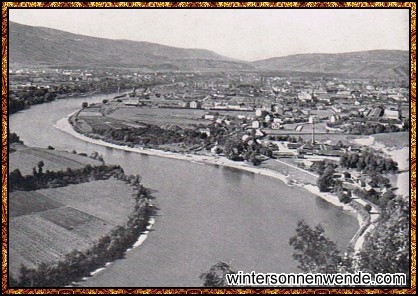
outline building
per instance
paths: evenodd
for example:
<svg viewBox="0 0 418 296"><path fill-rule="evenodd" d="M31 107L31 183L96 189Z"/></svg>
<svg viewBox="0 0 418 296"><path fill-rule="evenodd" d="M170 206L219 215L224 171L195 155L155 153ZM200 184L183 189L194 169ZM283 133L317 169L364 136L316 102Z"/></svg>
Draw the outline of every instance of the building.
<svg viewBox="0 0 418 296"><path fill-rule="evenodd" d="M205 134L209 137L211 135L210 130L209 128L200 128L199 131L201 134Z"/></svg>
<svg viewBox="0 0 418 296"><path fill-rule="evenodd" d="M309 118L308 122L311 124L319 122L319 118L315 115L310 115Z"/></svg>
<svg viewBox="0 0 418 296"><path fill-rule="evenodd" d="M299 93L297 95L299 100L302 101L312 101L312 97L311 94L304 92Z"/></svg>
<svg viewBox="0 0 418 296"><path fill-rule="evenodd" d="M338 122L341 118L341 116L337 114L331 116L329 121L330 123L334 123Z"/></svg>
<svg viewBox="0 0 418 296"><path fill-rule="evenodd" d="M397 110L395 110L385 109L383 117L389 119L393 119L397 120L400 119L400 112Z"/></svg>
<svg viewBox="0 0 418 296"><path fill-rule="evenodd" d="M257 120L256 120L252 122L252 127L253 129L257 129L260 128L260 122Z"/></svg>
<svg viewBox="0 0 418 296"><path fill-rule="evenodd" d="M196 101L191 101L189 106L191 107L189 108L195 109L200 108L200 103Z"/></svg>

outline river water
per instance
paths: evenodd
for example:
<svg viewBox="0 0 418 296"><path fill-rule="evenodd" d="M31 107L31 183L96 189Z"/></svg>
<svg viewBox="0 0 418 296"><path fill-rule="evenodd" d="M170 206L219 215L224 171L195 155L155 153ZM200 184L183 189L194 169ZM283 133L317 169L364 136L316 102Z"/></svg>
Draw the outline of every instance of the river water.
<svg viewBox="0 0 418 296"><path fill-rule="evenodd" d="M29 109L12 115L9 119L9 131L17 133L28 146L45 147L51 145L57 149L89 153L96 151L103 155L106 162L112 164L120 164L127 174L141 174L145 186L153 189L156 205L159 209L154 225L143 245L128 252L126 258L116 261L104 270L82 282L80 286L97 287L198 287L203 285L198 276L220 260L230 263L236 270L263 272L298 272L297 262L292 259L292 249L289 245L289 238L294 235L297 222L302 218L313 226L319 223L325 228L327 235L342 248L346 246L359 227L354 215L343 211L308 192L298 187L290 187L276 179L230 168L199 164L185 161L146 155L109 148L85 142L55 128L54 124L60 119L80 108L82 102L100 102L103 98L110 99L115 95L97 95L90 98L75 98L34 106Z"/></svg>

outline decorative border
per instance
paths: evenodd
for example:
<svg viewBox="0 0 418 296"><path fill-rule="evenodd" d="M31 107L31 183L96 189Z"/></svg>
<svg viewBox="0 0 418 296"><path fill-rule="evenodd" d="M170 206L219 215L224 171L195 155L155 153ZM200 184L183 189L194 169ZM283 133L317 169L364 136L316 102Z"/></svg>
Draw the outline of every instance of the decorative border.
<svg viewBox="0 0 418 296"><path fill-rule="evenodd" d="M61 294L108 294L190 294L285 294L415 294L416 290L416 28L416 4L412 2L271 2L143 2L2 2L2 102L1 106L2 126L2 294L36 293ZM410 105L411 126L410 131L410 146L411 228L411 288L407 289L279 289L204 289L194 288L168 289L164 288L144 289L8 289L7 262L8 229L7 212L7 197L8 147L7 142L8 120L8 38L8 8L43 8L67 7L76 8L155 8L186 8L190 7L211 8L334 8L338 9L347 8L402 8L409 9L410 13Z"/></svg>

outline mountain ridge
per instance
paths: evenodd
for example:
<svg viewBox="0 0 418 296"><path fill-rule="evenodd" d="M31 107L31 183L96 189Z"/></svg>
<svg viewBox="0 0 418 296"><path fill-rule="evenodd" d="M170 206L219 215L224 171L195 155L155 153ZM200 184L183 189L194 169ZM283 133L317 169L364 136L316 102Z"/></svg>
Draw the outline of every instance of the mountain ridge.
<svg viewBox="0 0 418 296"><path fill-rule="evenodd" d="M144 67L151 68L167 67L173 69L187 69L204 68L209 65L209 68L222 68L229 67L239 69L253 68L250 64L222 56L206 49L187 49L162 45L145 41L118 40L87 36L71 33L49 28L30 26L9 22L9 56L11 65L48 66L83 66L90 65L96 67Z"/></svg>
<svg viewBox="0 0 418 296"><path fill-rule="evenodd" d="M253 65L259 69L269 70L284 71L316 72L327 73L337 73L347 75L355 75L373 77L386 77L395 76L407 77L409 74L409 52L400 50L370 50L368 51L362 51L342 53L320 53L300 54L271 58L252 62Z"/></svg>
<svg viewBox="0 0 418 296"><path fill-rule="evenodd" d="M247 62L223 56L207 49L174 47L145 41L135 41L123 39L109 39L77 34L50 28L24 25L9 21L9 63L15 67L58 67L103 68L125 68L149 70L186 71L207 70L269 71L303 73L319 73L337 75L348 77L399 77L406 78L409 74L409 51L393 50L376 50L342 53L321 53L299 54L277 57L251 62Z"/></svg>

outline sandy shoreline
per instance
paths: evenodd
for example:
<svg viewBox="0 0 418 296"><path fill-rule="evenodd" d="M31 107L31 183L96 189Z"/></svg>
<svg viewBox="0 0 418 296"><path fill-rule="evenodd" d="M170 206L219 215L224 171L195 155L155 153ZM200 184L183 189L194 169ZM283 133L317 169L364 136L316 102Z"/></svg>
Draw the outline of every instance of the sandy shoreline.
<svg viewBox="0 0 418 296"><path fill-rule="evenodd" d="M79 111L76 111L57 121L54 126L62 131L82 140L90 143L108 147L121 150L174 159L180 160L184 160L195 163L215 165L229 167L238 169L274 178L279 180L289 186L294 185L301 187L328 202L340 208L345 211L349 211L355 213L360 227L349 244L353 245L356 252L360 251L364 240L364 236L368 231L363 229L367 226L367 222L358 211L351 206L340 202L337 196L330 193L320 192L318 187L310 184L302 184L295 182L289 183L289 177L275 171L264 168L260 168L254 167L245 163L237 163L224 157L214 156L207 156L191 154L182 154L152 149L136 148L118 145L101 140L88 137L75 131L69 122L69 118ZM364 233L360 234L361 230Z"/></svg>

